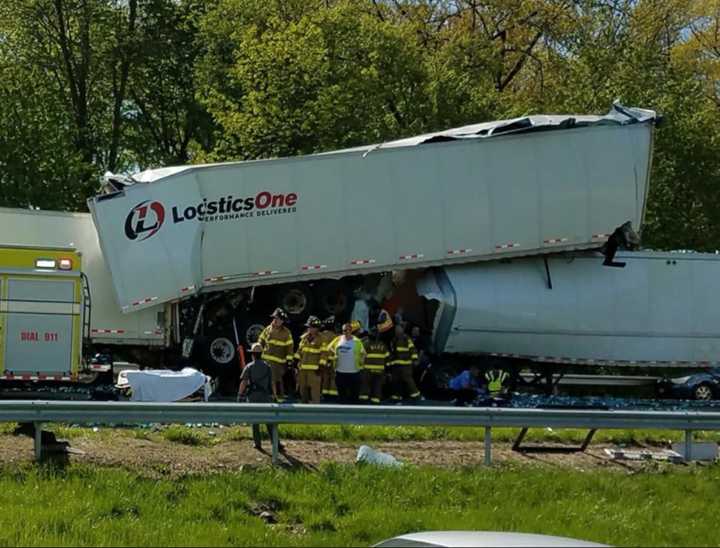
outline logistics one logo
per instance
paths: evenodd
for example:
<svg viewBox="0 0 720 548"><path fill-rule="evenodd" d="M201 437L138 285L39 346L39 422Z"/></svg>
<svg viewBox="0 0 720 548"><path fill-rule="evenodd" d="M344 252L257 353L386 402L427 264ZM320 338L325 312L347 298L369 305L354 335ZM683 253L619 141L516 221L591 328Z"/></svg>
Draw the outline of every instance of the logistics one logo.
<svg viewBox="0 0 720 548"><path fill-rule="evenodd" d="M274 215L292 214L297 210L296 206L299 198L297 193L287 193L273 194L267 191L262 191L253 196L247 197L225 196L214 200L205 198L198 204L185 207L171 206L171 224L176 224L188 221L196 221L210 223L252 218L259 218ZM135 206L129 213L125 222L125 233L128 239L140 241L146 240L158 232L165 220L165 207L158 201L145 201Z"/></svg>
<svg viewBox="0 0 720 548"><path fill-rule="evenodd" d="M144 201L137 205L131 210L126 218L125 225L125 234L131 240L143 241L156 234L163 224L165 219L165 210L162 204L156 201Z"/></svg>

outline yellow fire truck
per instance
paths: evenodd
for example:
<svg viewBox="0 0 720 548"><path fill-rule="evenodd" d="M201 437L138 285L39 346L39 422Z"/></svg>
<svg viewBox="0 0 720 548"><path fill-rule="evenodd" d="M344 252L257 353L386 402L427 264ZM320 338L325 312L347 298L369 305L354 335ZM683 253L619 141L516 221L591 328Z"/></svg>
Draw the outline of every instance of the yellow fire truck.
<svg viewBox="0 0 720 548"><path fill-rule="evenodd" d="M0 246L0 381L76 381L82 368L83 354L83 339L89 332L90 311L89 289L82 273L81 254L74 249Z"/></svg>

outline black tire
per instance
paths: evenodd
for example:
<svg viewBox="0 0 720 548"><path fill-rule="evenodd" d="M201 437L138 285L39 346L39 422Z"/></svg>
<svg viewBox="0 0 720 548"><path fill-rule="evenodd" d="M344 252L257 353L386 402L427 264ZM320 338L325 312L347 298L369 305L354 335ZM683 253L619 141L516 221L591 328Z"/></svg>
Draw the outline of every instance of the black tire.
<svg viewBox="0 0 720 548"><path fill-rule="evenodd" d="M241 342L249 348L254 343L258 341L259 336L263 330L266 326L262 323L258 321L253 322L249 322L245 327L241 335Z"/></svg>
<svg viewBox="0 0 720 548"><path fill-rule="evenodd" d="M701 401L708 401L714 399L714 395L713 390L710 384L706 383L702 383L693 389L693 399Z"/></svg>
<svg viewBox="0 0 720 548"><path fill-rule="evenodd" d="M281 287L277 289L277 306L282 308L287 313L288 317L294 320L302 319L308 316L313 307L314 301L312 291L308 286L299 284L294 284Z"/></svg>
<svg viewBox="0 0 720 548"><path fill-rule="evenodd" d="M222 396L231 396L237 393L239 378L239 364L234 335L224 331L220 331L215 334L207 337L204 347L204 356L206 366L203 371L218 381L218 393Z"/></svg>
<svg viewBox="0 0 720 548"><path fill-rule="evenodd" d="M211 364L219 368L231 367L236 354L235 344L231 338L224 335L208 338L207 356Z"/></svg>
<svg viewBox="0 0 720 548"><path fill-rule="evenodd" d="M350 316L354 303L354 299L353 294L349 287L343 282L334 280L326 280L317 284L314 291L316 304L318 312L323 318L332 315L341 320L343 320Z"/></svg>

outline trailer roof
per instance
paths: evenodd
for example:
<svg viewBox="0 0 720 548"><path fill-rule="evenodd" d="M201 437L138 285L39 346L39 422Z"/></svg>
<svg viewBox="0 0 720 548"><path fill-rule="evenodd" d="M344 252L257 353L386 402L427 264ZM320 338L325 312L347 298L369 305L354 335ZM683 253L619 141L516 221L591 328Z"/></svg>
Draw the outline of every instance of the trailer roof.
<svg viewBox="0 0 720 548"><path fill-rule="evenodd" d="M505 120L493 121L469 125L382 143L332 151L316 154L325 155L358 152L368 153L374 150L417 146L422 144L473 139L484 139L504 135L534 131L558 130L589 126L612 125L625 125L639 123L652 123L659 119L655 111L633 107L625 107L616 101L608 113L602 116L569 114L563 115L531 115ZM129 183L150 183L192 170L227 165L238 165L246 162L226 162L224 163L202 164L168 167L147 170L131 176ZM111 173L106 176L114 177Z"/></svg>

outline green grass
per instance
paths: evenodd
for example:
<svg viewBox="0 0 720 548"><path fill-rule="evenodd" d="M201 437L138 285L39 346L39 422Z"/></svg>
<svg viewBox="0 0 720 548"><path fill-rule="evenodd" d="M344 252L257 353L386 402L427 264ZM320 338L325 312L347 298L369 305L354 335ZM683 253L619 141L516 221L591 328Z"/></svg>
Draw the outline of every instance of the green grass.
<svg viewBox="0 0 720 548"><path fill-rule="evenodd" d="M416 441L456 441L476 442L484 440L484 428L474 427L408 427L358 426L332 426L280 425L281 438L288 440L309 440L353 444L369 442ZM189 428L185 426L170 426L156 432L145 429L135 431L144 433L139 436L149 439L160 438L187 444L184 438L198 441L192 445L210 445L221 442L246 440L251 438L249 427L237 426L226 428ZM668 430L602 430L595 434L594 442L623 445L642 444L660 444L683 439L683 432ZM538 428L529 431L526 437L527 442L579 443L583 441L588 430L576 429L553 430ZM495 442L513 442L518 434L520 429L510 428L494 428L491 433ZM713 441L720 442L720 432L695 432L695 439L699 441ZM207 432L212 432L215 436L209 437ZM86 430L82 435L91 435Z"/></svg>
<svg viewBox="0 0 720 548"><path fill-rule="evenodd" d="M369 442L416 441L483 441L484 427L401 427L334 425L280 425L281 438L288 440L311 440L353 444ZM182 425L168 425L151 428L113 428L101 426L96 429L84 427L56 424L45 426L62 439L92 438L109 439L124 435L141 439L160 441L165 440L187 445L210 446L227 441L251 440L250 428L245 426L216 427L190 427ZM683 439L683 432L668 430L601 430L594 436L594 442L623 445L644 444L662 444ZM553 430L542 428L530 429L526 438L527 442L581 443L586 435L588 430L576 429ZM513 442L520 429L511 428L492 428L493 440L497 442ZM720 432L707 431L694 433L696 441L720 441ZM14 431L16 424L2 424L0 428L0 435Z"/></svg>
<svg viewBox="0 0 720 548"><path fill-rule="evenodd" d="M400 470L328 465L316 471L265 470L170 480L150 480L126 471L77 466L61 471L28 468L0 471L0 545L121 546L193 545L368 546L385 538L412 531L444 529L507 530L568 536L618 545L718 545L720 536L715 520L720 510L718 467L666 468L632 475L615 472L584 473L574 470L524 466L446 470L408 467ZM263 511L272 511L279 523L270 526L257 516Z"/></svg>

